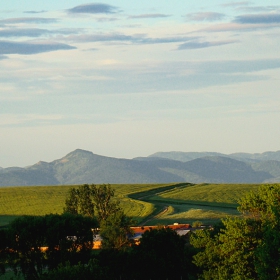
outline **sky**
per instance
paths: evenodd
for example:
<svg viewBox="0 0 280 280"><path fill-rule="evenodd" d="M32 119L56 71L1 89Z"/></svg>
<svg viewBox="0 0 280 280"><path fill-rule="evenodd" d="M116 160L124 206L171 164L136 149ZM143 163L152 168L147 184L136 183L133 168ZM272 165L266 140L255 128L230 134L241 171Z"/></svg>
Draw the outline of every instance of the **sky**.
<svg viewBox="0 0 280 280"><path fill-rule="evenodd" d="M77 148L87 150L100 155L121 158L131 158L149 155L159 151L210 152L232 153L239 152L257 153L280 150L280 4L278 0L254 1L199 0L147 1L109 0L105 2L87 2L76 0L43 1L33 0L8 0L0 3L0 166L4 168L11 166L28 166L40 161L49 162L64 156Z"/></svg>

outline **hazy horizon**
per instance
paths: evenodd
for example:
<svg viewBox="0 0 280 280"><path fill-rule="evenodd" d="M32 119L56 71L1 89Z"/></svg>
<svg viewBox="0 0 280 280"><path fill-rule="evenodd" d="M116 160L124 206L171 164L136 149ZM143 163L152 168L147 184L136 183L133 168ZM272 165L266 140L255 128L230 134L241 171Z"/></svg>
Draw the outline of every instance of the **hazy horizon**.
<svg viewBox="0 0 280 280"><path fill-rule="evenodd" d="M193 151L186 152L182 151L158 151L154 153L148 154L150 155L141 156L129 157L131 158L125 157L115 157L108 155L94 153L93 151L81 149L79 149L79 148L72 151L69 151L68 153L61 156L57 158L53 158L53 159L48 161L42 160L40 160L36 162L34 162L26 166L21 166L17 165L7 166L6 167L0 166L0 168L4 168L15 167L25 168L36 164L40 162L45 162L49 163L59 159L63 158L69 154L77 150L82 150L88 152L90 152L96 155L101 156L114 158L123 159L131 159L139 157L147 157L153 155L157 153L216 153L224 155L226 155L241 154L245 152L226 153L222 153L214 151L199 151L201 152ZM246 153L244 154L257 155L262 154L268 152L279 152L280 150L278 151L266 151L262 153Z"/></svg>

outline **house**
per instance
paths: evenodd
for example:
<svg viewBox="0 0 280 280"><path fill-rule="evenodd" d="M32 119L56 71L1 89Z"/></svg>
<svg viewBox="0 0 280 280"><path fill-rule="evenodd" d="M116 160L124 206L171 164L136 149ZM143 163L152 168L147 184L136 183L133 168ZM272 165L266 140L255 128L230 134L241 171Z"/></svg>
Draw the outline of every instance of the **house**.
<svg viewBox="0 0 280 280"><path fill-rule="evenodd" d="M134 235L130 238L133 239L135 242L135 244L139 244L143 233L146 231L159 228L162 226L140 226L136 227L131 227L132 231L133 229ZM188 234L188 232L190 232L192 227L191 226L190 224L183 224L175 223L172 225L163 226L163 228L169 228L175 231L176 231L177 234L181 236ZM93 249L99 249L101 248L102 238L99 234L95 234L97 235L94 235L93 244Z"/></svg>
<svg viewBox="0 0 280 280"><path fill-rule="evenodd" d="M163 228L169 228L175 231L176 231L177 234L181 236L186 235L191 229L192 228L190 224L183 224L175 223L172 225L163 226ZM153 229L157 229L161 227L159 226L143 226L141 227L131 227L131 228L134 232L134 236L132 237L136 243L136 244L139 243L143 233L146 231Z"/></svg>

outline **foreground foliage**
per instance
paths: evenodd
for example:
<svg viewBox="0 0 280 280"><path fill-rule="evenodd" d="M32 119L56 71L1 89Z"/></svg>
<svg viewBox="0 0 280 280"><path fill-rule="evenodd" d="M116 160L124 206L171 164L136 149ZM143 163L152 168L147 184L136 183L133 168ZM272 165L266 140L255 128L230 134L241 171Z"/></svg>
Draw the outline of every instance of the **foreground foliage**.
<svg viewBox="0 0 280 280"><path fill-rule="evenodd" d="M244 218L227 218L222 221L222 227L216 234L209 231L199 231L191 236L191 244L202 251L194 256L194 263L203 269L200 279L276 279L280 278L280 253L279 249L280 241L280 189L278 185L260 187L257 193L250 192L240 200L239 211L244 214Z"/></svg>
<svg viewBox="0 0 280 280"><path fill-rule="evenodd" d="M133 226L133 220L125 215L123 211L119 210L111 214L105 219L101 221L100 228L100 234L102 237L102 249L110 249L121 250L128 248L132 243L130 237L134 234L130 227Z"/></svg>
<svg viewBox="0 0 280 280"><path fill-rule="evenodd" d="M9 248L7 253L8 259L5 260L9 268L13 268L15 273L22 273L26 279L36 279L43 274L46 269L55 269L59 264L67 261L72 265L87 261L91 253L93 237L91 229L97 226L97 221L91 218L78 215L65 214L63 215L52 214L44 216L25 216L14 220L6 231L7 237L6 241Z"/></svg>
<svg viewBox="0 0 280 280"><path fill-rule="evenodd" d="M133 279L138 280L152 279L156 280L163 279L194 279L190 277L195 275L196 269L192 262L192 256L194 253L191 249L191 247L185 246L186 240L178 235L173 231L167 228L160 228L151 230L145 233L142 238L139 247L132 244L124 249L108 247L98 251L92 251L89 245L92 245L90 234L91 221L89 217L74 216L69 214L60 216L59 215L40 217L26 217L20 218L14 222L9 229L9 249L6 253L2 263L14 269L15 275L21 275L27 280L44 279L60 280L83 279L109 280L118 279L129 280ZM77 239L69 239L65 238L65 234L71 230L81 233L77 235ZM46 221L46 226L53 227L44 234L45 226L38 230L38 226L42 226ZM46 250L42 250L42 244L48 247Z"/></svg>
<svg viewBox="0 0 280 280"><path fill-rule="evenodd" d="M103 271L100 267L96 259L95 260L91 260L86 264L79 263L75 265L71 265L68 261L66 264L60 264L56 269L52 270L47 273L43 274L39 279L44 280L78 280L76 279L90 280L94 279L95 280L104 280L108 279L107 276L106 270Z"/></svg>
<svg viewBox="0 0 280 280"><path fill-rule="evenodd" d="M23 274L26 279L97 279L107 280L116 279L139 280L154 279L158 280L165 279L219 279L223 280L230 279L242 280L259 279L264 280L280 278L280 185L263 185L256 191L250 192L239 200L239 217L229 217L224 219L211 230L204 229L193 232L189 236L181 237L171 230L163 227L148 231L143 234L140 245L136 246L129 240L131 219L127 217L121 209L116 207L103 220L96 210L96 202L86 203L92 196L81 195L85 206L94 207L93 216L85 207L81 216L78 212L41 216L29 216L18 218L5 230L0 230L0 263L1 273L5 273L5 268L13 268L15 272ZM103 238L104 243L100 251L92 251L92 228L101 226L100 232ZM106 205L112 201L118 205L117 201L110 196L110 200L101 200ZM43 245L48 248L42 250ZM170 208L170 213L175 210Z"/></svg>
<svg viewBox="0 0 280 280"><path fill-rule="evenodd" d="M100 266L108 272L108 279L116 279L129 280L133 279L138 280L164 280L168 279L173 280L177 280L196 279L197 268L195 266L192 262L192 257L195 252L190 246L186 246L186 239L178 235L172 230L168 228L159 227L145 232L142 237L139 245L130 247L130 250L123 251L109 250L102 250L98 257Z"/></svg>
<svg viewBox="0 0 280 280"><path fill-rule="evenodd" d="M85 184L77 188L71 188L67 199L66 197L64 212L76 215L80 214L82 215L91 217L96 219L100 228L100 234L102 237L102 247L106 249L115 249L120 250L130 245L130 241L129 236L131 236L132 232L130 228L133 224L132 219L126 216L120 206L120 201L115 199L114 198L114 191L110 185L95 186L94 184L90 185Z"/></svg>

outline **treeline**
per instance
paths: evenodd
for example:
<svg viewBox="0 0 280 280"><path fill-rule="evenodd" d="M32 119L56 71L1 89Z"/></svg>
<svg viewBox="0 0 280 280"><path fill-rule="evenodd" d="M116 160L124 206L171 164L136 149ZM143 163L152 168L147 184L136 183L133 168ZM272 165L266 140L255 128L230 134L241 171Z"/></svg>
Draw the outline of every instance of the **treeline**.
<svg viewBox="0 0 280 280"><path fill-rule="evenodd" d="M192 247L186 245L186 240L171 229L161 227L145 232L139 245L125 243L120 247L108 246L108 244L100 250L92 250L92 234L91 227L96 225L93 219L79 215L64 214L62 215L49 215L41 217L28 216L19 218L12 222L7 230L2 230L1 258L2 274L7 270L13 270L15 275L21 275L26 279L31 280L35 279L64 280L89 279L105 280L120 279L193 279L191 275L196 275L197 269L191 261L192 257Z"/></svg>
<svg viewBox="0 0 280 280"><path fill-rule="evenodd" d="M134 280L152 279L157 280L204 279L280 279L280 187L276 185L264 186L260 187L258 192L251 192L240 200L238 210L243 214L239 217L225 219L211 229L197 230L185 236L180 236L171 229L160 227L156 229L147 231L143 234L139 246L132 243L130 226L134 223L123 212L115 198L114 193L109 185L100 186L90 185L85 185L71 189L65 204L64 215L53 214L39 217L28 216L19 218L13 221L8 228L0 231L0 261L2 275L7 270L13 270L16 275L20 274L26 279L50 279L54 280L89 279L105 280L110 279ZM92 250L93 237L99 227L103 239L101 250Z"/></svg>
<svg viewBox="0 0 280 280"><path fill-rule="evenodd" d="M266 186L259 187L258 192L250 192L240 200L238 210L243 214L243 218L230 218L223 220L219 229L213 232L209 231L199 231L191 236L191 244L200 251L193 257L193 261L202 271L199 277L203 279L261 279L265 280L272 279L280 279L280 187L276 185Z"/></svg>
<svg viewBox="0 0 280 280"><path fill-rule="evenodd" d="M76 264L80 262L84 263L88 261L92 250L92 233L91 228L96 227L96 221L89 217L84 217L80 215L65 214L61 215L54 214L43 216L26 216L15 219L7 229L1 230L1 270L4 275L5 271L13 270L16 275L22 274L25 279L37 279L44 274L46 270L50 271L57 268L59 264L67 263Z"/></svg>

